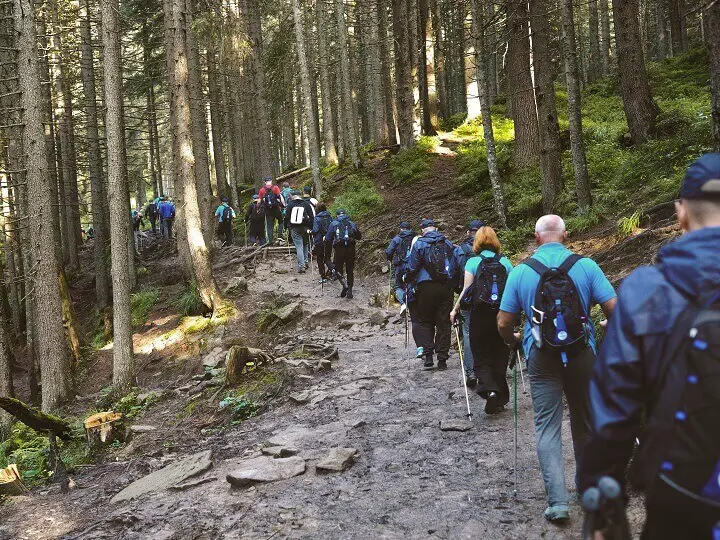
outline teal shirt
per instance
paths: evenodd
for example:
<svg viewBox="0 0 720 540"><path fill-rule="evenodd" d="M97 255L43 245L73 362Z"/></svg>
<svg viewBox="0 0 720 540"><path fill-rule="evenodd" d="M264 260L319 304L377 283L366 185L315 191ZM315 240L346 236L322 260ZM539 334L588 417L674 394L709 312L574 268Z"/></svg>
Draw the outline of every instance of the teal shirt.
<svg viewBox="0 0 720 540"><path fill-rule="evenodd" d="M492 251L488 250L484 250L478 255L476 255L468 259L465 267L465 271L475 275L478 268L481 263L483 258L493 258L496 254ZM509 275L513 268L512 264L507 257L501 256L500 262L506 269Z"/></svg>
<svg viewBox="0 0 720 540"><path fill-rule="evenodd" d="M602 304L616 297L614 289L596 262L589 258L583 258L574 265L569 274L579 293L585 312L589 315L591 307L595 304ZM531 307L534 303L536 291L541 277L529 266L522 264L514 268L508 278L499 310L518 315L522 311L527 314L532 313ZM540 246L532 256L540 262L549 268L558 268L572 252L560 243L549 243ZM524 329L523 347L527 358L534 344L530 323L526 322ZM589 345L596 351L595 329L591 321L589 325Z"/></svg>
<svg viewBox="0 0 720 540"><path fill-rule="evenodd" d="M221 223L223 222L223 217L224 209L230 205L222 204L216 209L215 215L218 219L218 222ZM232 212L232 217L236 219L236 214L234 210L234 209L231 208Z"/></svg>

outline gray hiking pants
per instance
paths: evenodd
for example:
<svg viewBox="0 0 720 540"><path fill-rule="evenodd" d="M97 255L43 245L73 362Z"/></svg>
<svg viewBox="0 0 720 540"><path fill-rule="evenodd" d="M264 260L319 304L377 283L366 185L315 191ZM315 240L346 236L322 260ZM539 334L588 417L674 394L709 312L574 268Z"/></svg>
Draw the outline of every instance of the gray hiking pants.
<svg viewBox="0 0 720 540"><path fill-rule="evenodd" d="M298 266L298 269L303 269L308 262L309 252L309 238L304 229L296 227L291 227L291 238L296 249Z"/></svg>
<svg viewBox="0 0 720 540"><path fill-rule="evenodd" d="M461 310L462 322L463 344L463 354L464 366L466 377L471 377L475 376L474 371L474 359L470 342L470 322L472 311L470 310Z"/></svg>
<svg viewBox="0 0 720 540"><path fill-rule="evenodd" d="M588 389L595 358L593 350L589 347L580 353L571 356L566 368L558 356L546 353L533 346L528 359L528 370L534 414L537 452L548 499L548 506L567 505L569 501L569 496L565 481L565 469L562 443L563 393L567 399L570 415L570 424L576 464L581 451L588 441L591 431Z"/></svg>

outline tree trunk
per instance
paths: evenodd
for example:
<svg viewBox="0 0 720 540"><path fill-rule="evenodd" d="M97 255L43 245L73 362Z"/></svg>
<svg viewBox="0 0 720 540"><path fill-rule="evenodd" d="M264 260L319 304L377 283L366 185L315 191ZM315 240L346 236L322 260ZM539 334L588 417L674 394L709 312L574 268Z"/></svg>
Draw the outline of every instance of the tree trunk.
<svg viewBox="0 0 720 540"><path fill-rule="evenodd" d="M389 37L388 32L388 12L386 0L376 0L378 17L379 49L381 68L381 76L384 107L384 116L383 127L385 134L384 141L391 145L395 145L397 141L396 114L396 104L393 94L392 67L391 50L388 46Z"/></svg>
<svg viewBox="0 0 720 540"><path fill-rule="evenodd" d="M659 111L652 98L640 42L638 12L638 0L613 1L613 7L620 85L620 90L631 138L634 144L641 144L648 140L654 129L656 117Z"/></svg>
<svg viewBox="0 0 720 540"><path fill-rule="evenodd" d="M480 104L485 142L489 175L493 194L495 209L498 216L499 225L503 228L507 227L507 213L502 184L498 166L489 97L487 59L488 55L485 49L485 0L472 0L472 6L475 40L475 57Z"/></svg>
<svg viewBox="0 0 720 540"><path fill-rule="evenodd" d="M335 130L335 120L331 104L334 97L332 94L329 71L329 54L327 33L329 28L327 12L327 8L325 0L317 3L316 14L317 19L318 41L319 72L322 112L322 124L325 142L325 158L328 164L338 164L338 159L337 146Z"/></svg>
<svg viewBox="0 0 720 540"><path fill-rule="evenodd" d="M414 127L413 123L414 109L414 101L410 57L410 50L411 46L408 26L409 22L407 18L408 6L408 0L392 0L393 18L393 32L395 40L395 72L397 92L398 128L401 148L408 148L414 144Z"/></svg>
<svg viewBox="0 0 720 540"><path fill-rule="evenodd" d="M435 75L438 99L438 114L440 118L444 120L448 118L447 99L448 92L446 86L444 38L441 14L441 0L431 0L432 16L432 25L434 37L434 49Z"/></svg>
<svg viewBox="0 0 720 540"><path fill-rule="evenodd" d="M592 203L586 157L583 139L581 109L581 98L577 56L577 47L575 33L573 6L573 0L561 0L561 8L563 43L563 50L568 97L568 112L572 160L579 208L588 209Z"/></svg>
<svg viewBox="0 0 720 540"><path fill-rule="evenodd" d="M508 0L508 22L507 81L509 97L515 128L515 147L513 156L515 165L520 168L536 166L539 156L539 142L537 112L536 108L532 77L530 69L530 45L528 29L528 8L524 0Z"/></svg>
<svg viewBox="0 0 720 540"><path fill-rule="evenodd" d="M0 305L0 397L13 398L14 394L12 372L12 358L10 334L7 330L4 314ZM0 439L5 439L12 423L12 419L9 414L2 411L0 413Z"/></svg>
<svg viewBox="0 0 720 540"><path fill-rule="evenodd" d="M34 344L40 361L43 382L42 397L42 408L46 411L57 408L70 394L70 368L62 320L62 313L58 277L58 263L53 235L48 233L45 220L28 220L31 268L34 272L34 287L35 297L41 299L36 305L35 314L36 335L43 337ZM36 46L35 8L29 0L13 0L14 21L17 34L19 87L21 92L21 107L24 113L23 148L25 160L27 191L27 200L32 202L32 211L37 215L49 215L51 211L53 185L50 178L43 124L43 94L41 88Z"/></svg>
<svg viewBox="0 0 720 540"><path fill-rule="evenodd" d="M185 8L185 0L171 0L171 14L172 42L167 49L172 55L172 69L169 73L169 85L172 89L172 100L171 107L174 111L174 123L172 127L173 145L182 150L174 154L174 167L177 178L177 189L176 194L179 204L182 233L186 236L182 240L187 246L190 265L189 274L194 277L202 302L211 312L220 305L221 299L212 274L208 250L202 232L202 226L194 170L195 164L193 159L188 81L187 57L188 49L187 34L188 30Z"/></svg>
<svg viewBox="0 0 720 540"><path fill-rule="evenodd" d="M667 0L656 0L657 41L657 60L660 62L664 61L668 55L668 45L667 24L666 20L667 16Z"/></svg>
<svg viewBox="0 0 720 540"><path fill-rule="evenodd" d="M712 128L715 152L720 152L720 3L716 2L707 10L708 28L708 33L707 40L709 52L710 64L710 83L712 98L711 114L713 121L713 128Z"/></svg>
<svg viewBox="0 0 720 540"><path fill-rule="evenodd" d="M553 213L556 207L556 202L563 189L562 162L562 152L554 86L555 79L549 46L550 38L548 4L541 0L530 0L529 5L533 38L532 42L535 73L536 91L535 95L537 104L540 145L542 182L541 186L543 210L546 214Z"/></svg>
<svg viewBox="0 0 720 540"><path fill-rule="evenodd" d="M598 4L598 0L589 0L588 6L589 14L588 20L589 28L589 47L588 70L588 82L591 84L596 81L601 73L601 63L600 40L599 34L600 30Z"/></svg>
<svg viewBox="0 0 720 540"><path fill-rule="evenodd" d="M600 31L600 43L602 66L602 72L605 77L610 73L611 59L611 45L610 22L610 11L611 9L609 5L610 0L599 0L600 22L601 26Z"/></svg>
<svg viewBox="0 0 720 540"><path fill-rule="evenodd" d="M222 102L220 87L218 79L215 45L214 44L206 51L207 63L208 91L210 115L210 124L212 136L213 157L214 157L216 181L217 182L219 194L233 199L228 181L223 146L223 119L220 107Z"/></svg>
<svg viewBox="0 0 720 540"><path fill-rule="evenodd" d="M678 0L666 0L667 4L670 26L672 49L672 56L679 56L684 50L684 46L682 26L683 24L682 19L683 17Z"/></svg>
<svg viewBox="0 0 720 540"><path fill-rule="evenodd" d="M295 26L296 47L300 74L302 95L303 99L305 122L307 129L309 145L310 161L312 170L315 189L315 193L319 194L322 193L322 183L320 173L320 145L316 133L317 127L312 105L312 101L311 82L306 51L303 17L299 0L292 0L293 11Z"/></svg>
<svg viewBox="0 0 720 540"><path fill-rule="evenodd" d="M161 197L165 195L165 192L163 180L163 170L161 161L161 145L157 125L157 111L154 86L152 83L149 89L150 101L152 105L151 110L151 127L155 144L155 168L158 180L158 193Z"/></svg>
<svg viewBox="0 0 720 540"><path fill-rule="evenodd" d="M429 12L429 0L419 0L418 8L419 16L419 33L418 31L420 52L419 63L419 78L421 82L420 86L421 90L422 126L423 134L432 136L437 134L432 123L432 114L429 89L428 68L427 37L431 35Z"/></svg>
<svg viewBox="0 0 720 540"><path fill-rule="evenodd" d="M345 132L347 148L346 149L347 157L355 168L360 168L361 162L357 137L357 119L354 110L351 83L350 52L348 45L347 28L345 17L345 7L344 0L335 0L335 6L337 25L339 54L340 58L340 76L343 114L339 117L343 119L346 125Z"/></svg>

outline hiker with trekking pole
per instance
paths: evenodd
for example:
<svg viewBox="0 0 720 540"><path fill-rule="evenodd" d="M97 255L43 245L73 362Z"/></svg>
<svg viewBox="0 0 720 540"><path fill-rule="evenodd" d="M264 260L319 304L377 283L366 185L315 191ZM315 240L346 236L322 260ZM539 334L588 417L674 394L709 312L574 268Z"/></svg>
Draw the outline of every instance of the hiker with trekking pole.
<svg viewBox="0 0 720 540"><path fill-rule="evenodd" d="M463 288L449 317L453 323L460 323L459 311L469 320L461 322L466 326L474 361L472 368L473 378L477 377L476 393L486 400L485 413L494 414L501 412L511 399L506 377L510 350L499 333L497 327L497 316L507 279L513 267L508 258L502 255L500 242L494 230L488 226L482 226L475 232L471 255L465 264ZM468 367L466 362L464 376L467 380Z"/></svg>
<svg viewBox="0 0 720 540"><path fill-rule="evenodd" d="M388 260L391 264L390 280L392 289L397 300L401 305L401 314L407 309L405 297L405 288L402 282L402 277L406 272L406 266L412 245L412 241L415 235L409 222L404 221L399 224L399 233L393 238L385 252Z"/></svg>
<svg viewBox="0 0 720 540"><path fill-rule="evenodd" d="M627 467L633 455L630 475L645 492L646 519L642 535L642 540L715 540L720 537L720 153L703 155L687 168L675 210L683 236L659 250L656 265L638 268L625 279L620 288L615 313L609 323L589 387L589 398L592 415L592 433L580 460L578 474L593 532L605 530L608 521L595 497L609 479L624 487ZM621 488L617 501L625 502Z"/></svg>
<svg viewBox="0 0 720 540"><path fill-rule="evenodd" d="M548 505L543 515L549 522L563 522L569 519L569 495L565 482L565 466L562 446L563 394L567 399L571 420L570 424L576 461L590 434L590 415L587 390L595 357L595 328L589 316L591 306L598 303L607 318L611 317L616 301L615 291L598 265L593 260L576 255L563 246L567 236L564 220L557 215L545 215L536 222L535 237L539 246L533 255L511 271L507 279L497 319L498 331L511 350L522 340L528 368L539 462L546 490ZM527 319L523 335L515 332L515 326L520 324L520 312L525 312Z"/></svg>

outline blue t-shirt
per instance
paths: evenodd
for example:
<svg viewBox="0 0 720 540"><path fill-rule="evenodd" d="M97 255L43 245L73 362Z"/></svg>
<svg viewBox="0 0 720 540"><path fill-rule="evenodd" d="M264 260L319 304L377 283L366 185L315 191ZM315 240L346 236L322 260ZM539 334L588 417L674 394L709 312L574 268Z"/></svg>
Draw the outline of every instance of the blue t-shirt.
<svg viewBox="0 0 720 540"><path fill-rule="evenodd" d="M225 204L221 204L216 210L215 215L218 219L218 222L221 223L223 222L223 216L225 208L230 206ZM235 218L236 216L235 211L231 207L232 217Z"/></svg>
<svg viewBox="0 0 720 540"><path fill-rule="evenodd" d="M588 258L583 258L576 263L569 272L569 276L573 280L580 296L583 307L588 315L593 304L603 304L617 296L614 289L596 262ZM499 310L518 315L522 310L527 314L532 313L532 306L535 302L536 291L540 280L540 275L524 263L514 268L508 278ZM572 252L560 243L549 243L540 246L532 257L549 268L558 268ZM527 358L534 344L529 321L525 321L523 347ZM589 345L596 351L594 326L589 322Z"/></svg>
<svg viewBox="0 0 720 540"><path fill-rule="evenodd" d="M479 255L475 255L469 258L465 266L465 271L474 275L484 258L492 258L496 255L493 251L487 250L483 250ZM501 264L505 267L509 275L513 268L513 266L507 257L501 256L500 260Z"/></svg>

